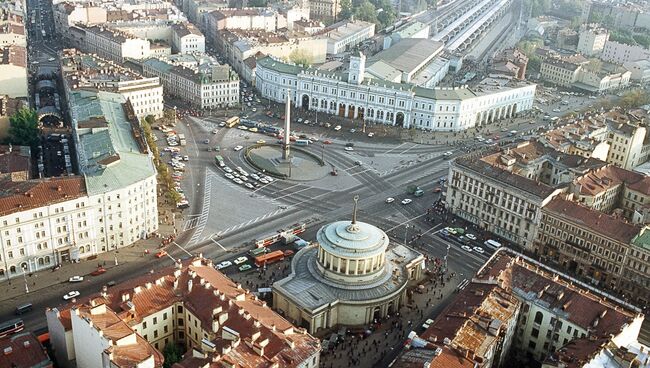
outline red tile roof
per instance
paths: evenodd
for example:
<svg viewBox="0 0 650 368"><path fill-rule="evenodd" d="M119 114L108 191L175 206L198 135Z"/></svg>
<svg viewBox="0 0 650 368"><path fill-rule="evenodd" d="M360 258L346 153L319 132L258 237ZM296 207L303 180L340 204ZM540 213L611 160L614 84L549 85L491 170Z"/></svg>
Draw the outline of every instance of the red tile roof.
<svg viewBox="0 0 650 368"><path fill-rule="evenodd" d="M214 367L221 367L220 360L233 360L241 367L258 367L269 362L281 367L296 367L320 351L320 341L307 334L304 329L295 327L252 294L213 268L211 261L196 259L183 262L181 269L170 267L125 282L113 287L104 295L95 294L84 299L96 303L103 303L128 325L132 327L141 322L144 317L180 302L185 308L199 319L204 330L215 345L227 347L232 343L221 338L221 329L227 327L239 333L242 342L222 356L215 357ZM269 341L264 348L264 356L259 355L249 345L265 340ZM216 324L220 331L212 331L213 323L223 313L227 314L226 320L221 324ZM125 293L135 308L135 312L125 309L123 300ZM196 359L191 359L177 366L186 368L195 367ZM125 329L114 331L126 333Z"/></svg>
<svg viewBox="0 0 650 368"><path fill-rule="evenodd" d="M559 217L568 222L583 226L597 233L619 241L624 243L629 244L634 237L640 233L641 227L627 222L621 219L581 205L579 203L556 197L543 207L542 211L554 216Z"/></svg>
<svg viewBox="0 0 650 368"><path fill-rule="evenodd" d="M0 367L30 368L34 367L45 368L51 368L53 366L45 350L36 337L30 332L23 332L0 340Z"/></svg>
<svg viewBox="0 0 650 368"><path fill-rule="evenodd" d="M5 178L0 178L0 216L6 216L6 215L70 200L81 197L87 194L84 177L78 176L63 178L54 178L39 180L34 180L15 182Z"/></svg>

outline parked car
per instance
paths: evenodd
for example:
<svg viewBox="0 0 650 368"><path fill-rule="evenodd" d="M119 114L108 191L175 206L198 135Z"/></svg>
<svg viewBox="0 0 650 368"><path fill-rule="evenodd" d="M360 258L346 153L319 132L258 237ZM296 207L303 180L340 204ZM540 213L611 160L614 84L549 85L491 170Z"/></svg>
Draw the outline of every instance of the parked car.
<svg viewBox="0 0 650 368"><path fill-rule="evenodd" d="M472 248L466 245L462 245L464 246L461 246L461 250L462 249L468 252L472 252Z"/></svg>
<svg viewBox="0 0 650 368"><path fill-rule="evenodd" d="M244 264L246 265L243 265L238 268L240 272L243 272L251 269L252 267L252 266L248 264Z"/></svg>
<svg viewBox="0 0 650 368"><path fill-rule="evenodd" d="M230 266L232 266L232 262L228 261L224 261L216 265L216 268L219 270L226 268Z"/></svg>
<svg viewBox="0 0 650 368"><path fill-rule="evenodd" d="M474 246L476 247L473 247L473 250L478 253L481 254L483 254L485 252L483 248L478 246Z"/></svg>
<svg viewBox="0 0 650 368"><path fill-rule="evenodd" d="M388 197L385 201L386 203L390 203L394 202L395 199L391 197Z"/></svg>
<svg viewBox="0 0 650 368"><path fill-rule="evenodd" d="M246 262L249 259L245 256L241 256L234 260L234 264L238 265Z"/></svg>
<svg viewBox="0 0 650 368"><path fill-rule="evenodd" d="M84 279L84 277L82 276L73 276L69 278L69 282L74 283L78 282L82 282Z"/></svg>
<svg viewBox="0 0 650 368"><path fill-rule="evenodd" d="M65 300L69 300L77 297L80 296L80 292L78 291L71 291L69 292L63 296L64 301Z"/></svg>
<svg viewBox="0 0 650 368"><path fill-rule="evenodd" d="M404 205L407 205L413 202L412 201L412 200L408 198L405 199L400 202Z"/></svg>

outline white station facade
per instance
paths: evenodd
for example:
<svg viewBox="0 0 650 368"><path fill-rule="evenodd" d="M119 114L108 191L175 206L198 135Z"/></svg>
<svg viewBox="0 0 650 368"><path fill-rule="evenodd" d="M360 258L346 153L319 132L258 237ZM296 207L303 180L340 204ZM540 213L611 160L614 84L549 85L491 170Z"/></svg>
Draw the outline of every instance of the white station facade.
<svg viewBox="0 0 650 368"><path fill-rule="evenodd" d="M466 87L446 88L426 88L407 83L398 83L367 77L365 70L365 55L359 54L350 58L350 67L347 73L322 71L289 63L270 57L261 58L257 62L255 74L255 85L264 98L281 103L285 101L286 90L291 90L293 104L297 107L333 115L377 123L437 131L461 131L478 126L486 125L502 119L514 117L518 114L532 108L535 96L536 84L519 81L513 81L506 86L482 86L472 89Z"/></svg>

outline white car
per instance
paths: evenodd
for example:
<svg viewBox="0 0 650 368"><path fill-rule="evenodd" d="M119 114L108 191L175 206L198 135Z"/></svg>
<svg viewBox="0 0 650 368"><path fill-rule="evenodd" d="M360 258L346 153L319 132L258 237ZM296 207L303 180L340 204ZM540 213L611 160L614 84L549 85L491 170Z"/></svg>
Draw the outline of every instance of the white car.
<svg viewBox="0 0 650 368"><path fill-rule="evenodd" d="M404 205L407 205L413 202L412 201L412 200L408 198L405 199L400 202Z"/></svg>
<svg viewBox="0 0 650 368"><path fill-rule="evenodd" d="M230 173L226 173L225 176L225 177L229 179L234 180L235 177L231 174Z"/></svg>
<svg viewBox="0 0 650 368"><path fill-rule="evenodd" d="M243 185L244 182L239 178L235 178L233 181L238 184Z"/></svg>
<svg viewBox="0 0 650 368"><path fill-rule="evenodd" d="M54 57L51 57L47 59L49 60L47 61L52 62L56 60Z"/></svg>
<svg viewBox="0 0 650 368"><path fill-rule="evenodd" d="M386 203L390 203L394 202L395 199L391 197L390 197L386 199L385 202Z"/></svg>
<svg viewBox="0 0 650 368"><path fill-rule="evenodd" d="M353 147L345 147L344 150L349 152L354 151Z"/></svg>
<svg viewBox="0 0 650 368"><path fill-rule="evenodd" d="M81 282L85 279L84 278L83 276L71 276L73 277L69 278L69 282L73 283L77 282Z"/></svg>
<svg viewBox="0 0 650 368"><path fill-rule="evenodd" d="M226 166L225 167L224 165L223 170L228 173L232 173L233 171L230 167Z"/></svg>
<svg viewBox="0 0 650 368"><path fill-rule="evenodd" d="M250 189L254 189L254 186L250 183L246 182L248 183L244 183L245 186Z"/></svg>
<svg viewBox="0 0 650 368"><path fill-rule="evenodd" d="M336 125L338 126L335 126L334 130L337 131L341 130L341 126L340 125Z"/></svg>
<svg viewBox="0 0 650 368"><path fill-rule="evenodd" d="M63 296L64 301L65 300L69 300L77 297L80 296L80 292L78 291L71 291L69 292Z"/></svg>
<svg viewBox="0 0 650 368"><path fill-rule="evenodd" d="M269 183L274 181L274 179L273 178L269 176L265 176L264 179L269 182Z"/></svg>
<svg viewBox="0 0 650 368"><path fill-rule="evenodd" d="M261 178L258 175L253 173L254 174L250 174L250 177L255 180L259 180Z"/></svg>
<svg viewBox="0 0 650 368"><path fill-rule="evenodd" d="M464 246L461 246L461 250L462 249L468 252L472 252L472 248L466 245L462 245Z"/></svg>
<svg viewBox="0 0 650 368"><path fill-rule="evenodd" d="M218 133L218 129L213 129L212 132L213 134L217 134Z"/></svg>
<svg viewBox="0 0 650 368"><path fill-rule="evenodd" d="M484 249L481 247L476 246L472 248L474 249L473 250L478 253L481 254L485 253L484 252Z"/></svg>
<svg viewBox="0 0 650 368"><path fill-rule="evenodd" d="M234 264L238 265L246 262L249 259L245 256L241 256L234 260Z"/></svg>
<svg viewBox="0 0 650 368"><path fill-rule="evenodd" d="M189 156L188 155L184 155L183 157L183 161L189 161Z"/></svg>
<svg viewBox="0 0 650 368"><path fill-rule="evenodd" d="M450 151L448 151L444 153L443 156L446 157L450 157L453 153Z"/></svg>
<svg viewBox="0 0 650 368"><path fill-rule="evenodd" d="M470 233L469 233L465 235L466 237L467 238L471 240L475 240L477 239L476 236Z"/></svg>
<svg viewBox="0 0 650 368"><path fill-rule="evenodd" d="M232 262L228 261L224 261L216 265L216 269L220 270L226 268L230 266L232 266Z"/></svg>
<svg viewBox="0 0 650 368"><path fill-rule="evenodd" d="M234 151L239 151L243 149L243 146L239 145L238 145L234 147Z"/></svg>
<svg viewBox="0 0 650 368"><path fill-rule="evenodd" d="M369 132L367 136L370 138L374 137L374 133L373 132Z"/></svg>
<svg viewBox="0 0 650 368"><path fill-rule="evenodd" d="M260 183L265 184L269 184L269 182L264 178L260 178L259 181Z"/></svg>

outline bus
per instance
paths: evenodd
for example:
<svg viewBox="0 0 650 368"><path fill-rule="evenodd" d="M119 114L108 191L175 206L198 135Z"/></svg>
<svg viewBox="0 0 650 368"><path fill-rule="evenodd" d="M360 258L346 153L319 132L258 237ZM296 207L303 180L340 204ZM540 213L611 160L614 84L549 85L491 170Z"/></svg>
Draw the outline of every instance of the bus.
<svg viewBox="0 0 650 368"><path fill-rule="evenodd" d="M240 123L240 118L237 116L233 116L226 121L226 127L231 128L235 126Z"/></svg>
<svg viewBox="0 0 650 368"><path fill-rule="evenodd" d="M490 239L486 241L485 240L484 245L485 245L489 247L495 249L497 249L502 246L501 245L500 243L491 239Z"/></svg>
<svg viewBox="0 0 650 368"><path fill-rule="evenodd" d="M261 248L255 248L250 250L249 253L252 257L256 257L261 255L266 254L267 250L266 246Z"/></svg>
<svg viewBox="0 0 650 368"><path fill-rule="evenodd" d="M303 139L297 139L294 144L297 146L307 146L309 144L309 140Z"/></svg>
<svg viewBox="0 0 650 368"><path fill-rule="evenodd" d="M285 256L283 251L279 250L273 252L265 254L255 257L255 263L257 267L263 267L270 264L284 260Z"/></svg>
<svg viewBox="0 0 650 368"><path fill-rule="evenodd" d="M220 167L224 167L225 165L223 157L220 155L216 155L215 158L215 164L219 166Z"/></svg>
<svg viewBox="0 0 650 368"><path fill-rule="evenodd" d="M7 321L1 324L0 325L0 338L3 338L12 334L14 334L20 332L24 329L24 325L23 320L19 319L15 319Z"/></svg>

